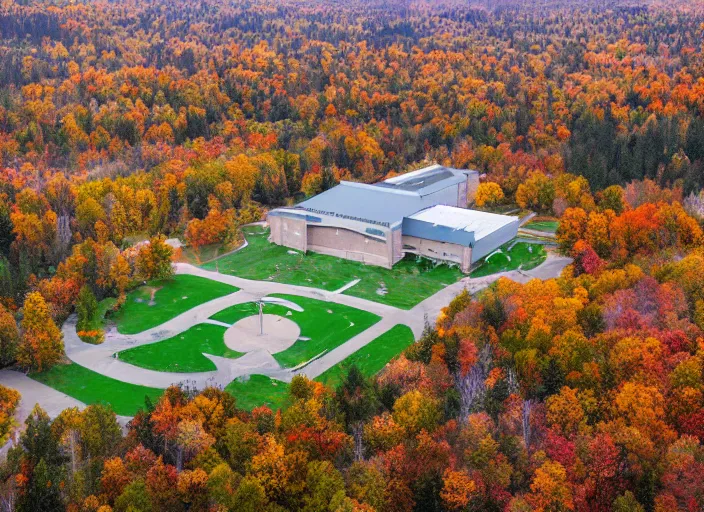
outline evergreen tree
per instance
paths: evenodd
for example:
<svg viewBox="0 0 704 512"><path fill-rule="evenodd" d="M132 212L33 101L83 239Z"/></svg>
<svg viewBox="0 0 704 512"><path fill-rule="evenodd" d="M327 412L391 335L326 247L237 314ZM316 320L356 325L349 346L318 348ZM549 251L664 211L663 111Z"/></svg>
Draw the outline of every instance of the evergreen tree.
<svg viewBox="0 0 704 512"><path fill-rule="evenodd" d="M361 461L363 453L362 436L364 422L368 420L374 413L378 407L378 403L372 387L358 368L354 364L350 369L345 379L338 388L336 394L336 398L341 411L343 412L348 429L352 432L355 444L355 458Z"/></svg>
<svg viewBox="0 0 704 512"><path fill-rule="evenodd" d="M17 512L58 512L65 509L61 494L61 468L57 466L51 466L42 458L34 469L26 487L20 495L17 504Z"/></svg>
<svg viewBox="0 0 704 512"><path fill-rule="evenodd" d="M11 220L9 207L4 202L0 204L0 255L7 257L10 253L10 249L15 237L13 230L13 224Z"/></svg>
<svg viewBox="0 0 704 512"><path fill-rule="evenodd" d="M19 335L16 322L14 317L4 306L0 305L0 367L6 366L13 363L15 357Z"/></svg>
<svg viewBox="0 0 704 512"><path fill-rule="evenodd" d="M25 422L26 428L20 439L20 444L24 451L26 461L32 466L36 465L42 460L46 461L49 465L57 465L63 462L59 447L51 431L51 422L48 414L38 405L36 405Z"/></svg>

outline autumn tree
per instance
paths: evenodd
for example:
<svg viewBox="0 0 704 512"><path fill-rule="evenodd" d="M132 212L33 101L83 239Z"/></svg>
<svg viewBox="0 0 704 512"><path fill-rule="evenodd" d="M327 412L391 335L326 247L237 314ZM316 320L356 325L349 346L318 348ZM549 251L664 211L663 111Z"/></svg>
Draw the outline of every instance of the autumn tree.
<svg viewBox="0 0 704 512"><path fill-rule="evenodd" d="M20 393L13 389L0 385L0 442L5 442L12 426L14 422L14 414L20 400Z"/></svg>
<svg viewBox="0 0 704 512"><path fill-rule="evenodd" d="M136 258L136 272L140 279L147 281L157 279L167 279L173 275L173 270L171 260L173 252L172 248L165 243L166 237L161 235L150 238L149 243L143 244L140 248Z"/></svg>
<svg viewBox="0 0 704 512"><path fill-rule="evenodd" d="M516 201L521 208L533 209L544 212L550 211L555 195L554 183L546 176L539 172L534 172L525 182L519 185L516 191Z"/></svg>
<svg viewBox="0 0 704 512"><path fill-rule="evenodd" d="M491 207L503 200L504 196L503 190L501 188L497 183L491 182L483 182L477 188L475 202L476 206L481 207Z"/></svg>
<svg viewBox="0 0 704 512"><path fill-rule="evenodd" d="M9 365L14 361L19 339L19 334L16 321L14 317L4 306L0 305L0 367Z"/></svg>
<svg viewBox="0 0 704 512"><path fill-rule="evenodd" d="M39 371L46 370L60 361L64 354L63 336L51 317L46 302L40 293L32 292L27 295L23 307L23 318L21 324L21 335L17 351L17 360L20 365L28 370Z"/></svg>

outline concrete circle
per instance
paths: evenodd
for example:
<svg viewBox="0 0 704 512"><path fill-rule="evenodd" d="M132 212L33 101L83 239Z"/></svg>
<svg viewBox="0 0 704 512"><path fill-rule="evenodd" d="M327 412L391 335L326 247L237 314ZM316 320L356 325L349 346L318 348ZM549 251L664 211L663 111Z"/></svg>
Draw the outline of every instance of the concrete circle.
<svg viewBox="0 0 704 512"><path fill-rule="evenodd" d="M289 319L277 315L263 314L264 334L260 335L260 319L258 314L242 319L226 330L224 337L225 343L227 347L238 352L251 352L259 350L265 350L272 354L283 351L293 345L300 336L300 328L296 323Z"/></svg>

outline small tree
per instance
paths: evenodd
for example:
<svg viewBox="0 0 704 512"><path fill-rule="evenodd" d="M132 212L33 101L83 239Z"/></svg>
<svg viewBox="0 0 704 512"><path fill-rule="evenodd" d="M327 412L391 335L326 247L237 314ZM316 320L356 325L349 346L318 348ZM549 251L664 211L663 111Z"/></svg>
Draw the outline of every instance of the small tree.
<svg viewBox="0 0 704 512"><path fill-rule="evenodd" d="M336 398L344 415L347 425L353 436L355 445L355 460L362 460L363 453L362 437L364 424L375 412L378 404L376 397L370 384L358 368L353 365L350 369L345 379L337 389Z"/></svg>
<svg viewBox="0 0 704 512"><path fill-rule="evenodd" d="M475 203L477 207L490 207L495 205L504 199L504 194L502 189L497 183L491 182L485 182L487 183L482 183L478 186L475 199Z"/></svg>
<svg viewBox="0 0 704 512"><path fill-rule="evenodd" d="M89 286L85 285L81 288L78 298L76 309L78 317L77 326L77 330L81 331L90 329L98 311L98 304L95 296Z"/></svg>
<svg viewBox="0 0 704 512"><path fill-rule="evenodd" d="M0 305L0 367L6 366L14 362L19 336L17 325L14 317L4 306Z"/></svg>
<svg viewBox="0 0 704 512"><path fill-rule="evenodd" d="M42 295L37 292L31 292L26 297L23 308L24 316L22 323L22 333L17 352L17 362L23 367L28 370L44 371L60 361L64 353L63 336L51 317L48 307Z"/></svg>
<svg viewBox="0 0 704 512"><path fill-rule="evenodd" d="M13 424L13 415L20 401L20 395L16 390L0 385L0 443L4 443L7 439L7 436Z"/></svg>
<svg viewBox="0 0 704 512"><path fill-rule="evenodd" d="M140 249L136 259L136 268L138 277L143 280L162 279L166 279L172 277L173 273L171 262L173 250L170 246L166 244L164 235L160 235L151 238L148 244L144 244Z"/></svg>

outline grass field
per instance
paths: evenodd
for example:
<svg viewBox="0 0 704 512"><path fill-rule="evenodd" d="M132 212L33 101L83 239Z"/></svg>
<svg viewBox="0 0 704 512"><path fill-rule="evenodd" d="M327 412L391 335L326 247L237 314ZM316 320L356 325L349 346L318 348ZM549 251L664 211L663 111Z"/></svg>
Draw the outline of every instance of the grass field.
<svg viewBox="0 0 704 512"><path fill-rule="evenodd" d="M346 375L352 365L356 365L359 370L367 377L371 377L377 373L392 359L397 356L407 347L414 342L414 336L409 326L398 324L365 346L336 365L330 368L314 380L321 382L330 387L336 388Z"/></svg>
<svg viewBox="0 0 704 512"><path fill-rule="evenodd" d="M298 296L278 295L297 304L303 308L303 312L291 311L285 306L273 304L265 306L265 313L287 317L298 324L301 330L301 337L311 338L307 340L300 340L287 350L273 355L283 367L293 367L314 357L324 351L333 349L369 327L378 321L379 317L371 313L346 306ZM234 358L241 357L241 353L228 349L224 342L225 327L206 323L201 323L176 336L151 344L143 345L120 352L119 356L121 360L140 367L164 372L200 372L216 370L215 365L203 353L217 356ZM257 314L258 308L254 303L248 302L231 306L213 315L211 319L226 323L231 325L244 318Z"/></svg>
<svg viewBox="0 0 704 512"><path fill-rule="evenodd" d="M153 281L130 292L123 307L113 315L118 331L123 334L135 334L159 325L194 307L211 300L238 291L237 287L192 275L176 275L172 279L160 281Z"/></svg>
<svg viewBox="0 0 704 512"><path fill-rule="evenodd" d="M267 242L269 231L257 226L243 228L249 245L246 248L204 265L204 268L251 279L272 281L313 287L331 291L337 290L355 279L361 279L359 283L343 293L409 310L421 301L462 277L460 269L446 265L433 266L427 262L417 263L414 259L400 261L391 270L315 253L304 254Z"/></svg>
<svg viewBox="0 0 704 512"><path fill-rule="evenodd" d="M314 379L332 388L336 388L345 376L351 365L356 365L366 377L371 377L377 373L392 359L398 355L415 340L412 331L406 325L397 325L374 340L366 346ZM235 397L238 408L250 410L265 404L273 410L285 407L289 393L289 384L260 375L252 375L248 380L238 379L230 383L225 389Z"/></svg>
<svg viewBox="0 0 704 512"><path fill-rule="evenodd" d="M223 357L236 358L244 354L228 349L224 342L225 327L206 323L202 323L194 326L176 336L151 344L143 345L126 350L119 353L119 359L139 367L164 372L203 372L216 370L215 364L202 353Z"/></svg>
<svg viewBox="0 0 704 512"><path fill-rule="evenodd" d="M517 242L511 246L512 242L500 248L498 252L491 254L471 273L471 277L481 277L493 274L499 272L509 271L518 269L527 270L534 268L543 262L546 258L547 254L543 246L538 244L531 244L523 242ZM510 251L507 247L511 247Z"/></svg>
<svg viewBox="0 0 704 512"><path fill-rule="evenodd" d="M290 368L307 361L327 350L329 351L347 341L376 323L380 318L372 313L343 305L325 302L300 296L286 295L273 295L293 302L303 308L304 312L290 311L287 307L273 304L265 306L264 313L284 316L298 324L301 331L300 336L309 340L299 340L291 347L281 352L274 354L275 359L284 367ZM230 307L212 316L212 319L231 324L244 317L252 314L253 304ZM243 314L243 308L249 306L250 314Z"/></svg>
<svg viewBox="0 0 704 512"><path fill-rule="evenodd" d="M558 221L552 221L546 220L544 221L534 221L530 222L524 226L527 229L544 232L551 233L556 233L559 223Z"/></svg>
<svg viewBox="0 0 704 512"><path fill-rule="evenodd" d="M139 409L144 407L145 396L149 396L155 402L162 394L164 390L125 383L99 374L77 364L72 363L67 365L58 365L45 372L32 374L30 377L59 391L89 405L99 403L110 404L117 415L133 416Z"/></svg>
<svg viewBox="0 0 704 512"><path fill-rule="evenodd" d="M226 386L225 390L234 396L236 400L236 406L241 409L250 410L260 406L265 405L275 411L284 406L288 396L289 384L260 375L252 375L246 380L236 379Z"/></svg>

